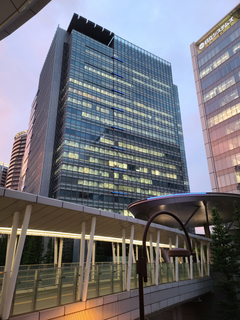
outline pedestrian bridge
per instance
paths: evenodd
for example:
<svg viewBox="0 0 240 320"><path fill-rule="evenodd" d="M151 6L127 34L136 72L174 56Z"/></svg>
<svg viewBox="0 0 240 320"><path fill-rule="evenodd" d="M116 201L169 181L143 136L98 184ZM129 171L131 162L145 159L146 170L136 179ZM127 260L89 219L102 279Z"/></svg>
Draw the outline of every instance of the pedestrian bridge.
<svg viewBox="0 0 240 320"><path fill-rule="evenodd" d="M0 272L0 288L1 292L0 309L1 320L6 320L12 317L24 319L44 320L62 317L70 320L77 316L78 319L136 319L138 315L138 281L136 271L137 249L141 242L143 232L146 222L141 220L75 204L6 189L0 187L0 233L9 234L5 265ZM187 301L194 299L212 290L212 284L209 271L209 239L198 235L190 234L191 240L196 252L196 257L169 259L165 250L174 246L179 247L186 247L184 232L179 230L152 223L150 227L147 245L148 265L148 281L145 285L145 310L146 314L177 306ZM53 265L20 266L21 257L26 234L59 238L59 243L55 240ZM78 263L66 265L62 263L63 238L72 238L81 240ZM95 244L98 240L112 242L113 263L95 263ZM88 247L85 251L85 240L88 240ZM120 245L122 254L120 260ZM128 243L128 252L125 250Z"/></svg>
<svg viewBox="0 0 240 320"><path fill-rule="evenodd" d="M42 265L20 266L17 279L11 308L10 317L30 313L32 318L41 319L44 314L44 319L51 319L72 314L77 314L87 320L91 313L97 315L95 319L107 319L117 315L125 315L126 319L134 319L138 317L138 281L136 271L136 263L132 264L130 288L129 292L125 290L124 276L125 272L123 264L105 263L99 263L91 266L90 270L86 302L79 302L81 294L80 290L81 276L81 269L78 264L64 264L62 268L57 268L52 265ZM197 263L192 264L193 272L192 279L190 279L190 266L187 262L178 264L178 281L176 281L176 265L173 263L160 263L158 275L155 274L156 270L156 263L148 263L148 281L145 285L145 292L146 314L155 312L169 308L197 298L202 295L212 290L212 286L211 279L208 275L208 268L207 264L203 264L203 277L201 277L201 265ZM156 287L156 275L159 283ZM103 318L103 310L106 315ZM1 273L2 278L5 273Z"/></svg>

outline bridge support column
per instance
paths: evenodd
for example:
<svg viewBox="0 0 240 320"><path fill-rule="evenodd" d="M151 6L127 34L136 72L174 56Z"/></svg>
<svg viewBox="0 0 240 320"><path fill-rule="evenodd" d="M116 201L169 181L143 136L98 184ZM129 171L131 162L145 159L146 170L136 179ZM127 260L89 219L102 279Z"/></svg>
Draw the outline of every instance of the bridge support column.
<svg viewBox="0 0 240 320"><path fill-rule="evenodd" d="M119 243L117 243L117 263L119 266L120 260L119 254L120 255Z"/></svg>
<svg viewBox="0 0 240 320"><path fill-rule="evenodd" d="M147 261L149 263L150 263L150 259L149 255L148 246L146 245Z"/></svg>
<svg viewBox="0 0 240 320"><path fill-rule="evenodd" d="M0 317L1 319L4 302L4 301L6 297L6 291L8 287L10 278L10 274L13 260L15 247L17 236L17 230L19 221L19 217L20 213L19 212L15 212L13 218L12 228L10 238L8 238L8 242L6 256L5 267L4 269L5 273L3 281L2 292L1 296L0 309Z"/></svg>
<svg viewBox="0 0 240 320"><path fill-rule="evenodd" d="M173 320L183 320L182 311L182 307L181 305L176 307L173 309Z"/></svg>
<svg viewBox="0 0 240 320"><path fill-rule="evenodd" d="M124 268L123 273L123 290L126 290L126 242L125 229L122 229L122 260L123 270Z"/></svg>
<svg viewBox="0 0 240 320"><path fill-rule="evenodd" d="M95 259L96 247L96 241L93 242L92 258L92 264L94 267L95 263Z"/></svg>
<svg viewBox="0 0 240 320"><path fill-rule="evenodd" d="M151 271L151 284L154 284L155 283L154 274L154 265L153 250L153 244L152 235L150 232L150 255Z"/></svg>
<svg viewBox="0 0 240 320"><path fill-rule="evenodd" d="M134 251L134 247L133 245L132 256L133 260L132 258L133 261L131 262L136 263L135 255Z"/></svg>
<svg viewBox="0 0 240 320"><path fill-rule="evenodd" d="M178 262L178 257L175 257L175 281L177 282L179 281ZM178 248L178 234L176 234L176 238L175 247Z"/></svg>
<svg viewBox="0 0 240 320"><path fill-rule="evenodd" d="M62 264L62 259L63 245L63 238L60 238L59 250L58 259L58 268L61 268Z"/></svg>
<svg viewBox="0 0 240 320"><path fill-rule="evenodd" d="M129 249L128 266L127 283L127 291L130 291L131 279L132 260L133 243L134 237L134 225L131 225L130 242Z"/></svg>
<svg viewBox="0 0 240 320"><path fill-rule="evenodd" d="M82 293L83 278L84 272L84 266L85 248L85 238L86 226L86 222L82 222L81 242L80 247L79 267L79 274L78 287L77 300L81 300L82 296L81 297Z"/></svg>
<svg viewBox="0 0 240 320"><path fill-rule="evenodd" d="M207 246L207 275L210 276L210 245L208 241Z"/></svg>
<svg viewBox="0 0 240 320"><path fill-rule="evenodd" d="M13 266L11 275L9 279L8 287L6 291L6 297L2 313L2 320L6 320L9 319L11 306L14 292L16 284L16 281L19 269L19 266L22 254L24 244L28 227L32 209L32 205L27 205L25 211L24 217L22 225L21 232L17 248L15 257L14 258Z"/></svg>
<svg viewBox="0 0 240 320"><path fill-rule="evenodd" d="M196 255L197 267L199 275L200 276L201 276L201 272L200 267L199 257L198 248L196 242L194 241Z"/></svg>
<svg viewBox="0 0 240 320"><path fill-rule="evenodd" d="M172 272L172 281L175 281L175 275L174 270L173 257L170 257L171 268ZM169 245L170 251L172 248L172 239L173 238L169 237Z"/></svg>
<svg viewBox="0 0 240 320"><path fill-rule="evenodd" d="M156 249L156 262L155 277L155 285L158 285L158 281L159 269L159 250L160 236L160 232L158 229L157 234Z"/></svg>
<svg viewBox="0 0 240 320"><path fill-rule="evenodd" d="M205 276L204 275L204 254L203 247L203 243L201 240L201 258L200 256L201 262L201 277Z"/></svg>
<svg viewBox="0 0 240 320"><path fill-rule="evenodd" d="M112 244L112 250L113 260L113 264L117 263L116 262L115 253L115 247L113 241Z"/></svg>
<svg viewBox="0 0 240 320"><path fill-rule="evenodd" d="M96 222L96 217L93 217L92 220L91 226L90 237L88 247L88 252L86 265L84 281L82 297L82 301L86 301L87 297L88 284L89 278L90 268L91 262L91 258L93 246L94 237Z"/></svg>
<svg viewBox="0 0 240 320"><path fill-rule="evenodd" d="M54 239L54 266L56 267L58 264L57 260L58 256L58 239L56 236Z"/></svg>
<svg viewBox="0 0 240 320"><path fill-rule="evenodd" d="M194 256L190 255L190 278L192 281L193 277L193 257ZM192 239L190 239L191 243L192 246Z"/></svg>

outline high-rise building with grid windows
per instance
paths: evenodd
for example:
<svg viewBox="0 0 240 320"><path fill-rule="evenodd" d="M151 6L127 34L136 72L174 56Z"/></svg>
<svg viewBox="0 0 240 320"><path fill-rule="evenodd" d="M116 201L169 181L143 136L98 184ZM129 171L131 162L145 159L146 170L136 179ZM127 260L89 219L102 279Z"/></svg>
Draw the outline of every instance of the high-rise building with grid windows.
<svg viewBox="0 0 240 320"><path fill-rule="evenodd" d="M140 48L117 36L113 33L75 14L66 32L58 27L40 76L38 92L33 103L22 175L22 190L124 214L128 204L142 198L167 194L189 192L189 186L184 146L177 86L173 85L172 72L170 63Z"/></svg>
<svg viewBox="0 0 240 320"><path fill-rule="evenodd" d="M239 4L232 10L195 43L191 44L191 52L199 107L205 146L211 183L213 191L218 192L239 193L240 187L240 59L239 55L240 45L240 6Z"/></svg>

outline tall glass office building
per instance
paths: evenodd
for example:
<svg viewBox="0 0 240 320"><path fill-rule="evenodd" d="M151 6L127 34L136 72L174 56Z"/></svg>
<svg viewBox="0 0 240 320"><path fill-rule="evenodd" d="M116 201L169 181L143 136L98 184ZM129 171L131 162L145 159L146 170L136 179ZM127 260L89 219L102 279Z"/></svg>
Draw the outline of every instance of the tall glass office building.
<svg viewBox="0 0 240 320"><path fill-rule="evenodd" d="M239 54L240 46L240 5L238 5L200 39L191 45L191 52L199 107L206 152L212 189L214 191L234 193L239 193L240 187L240 58Z"/></svg>
<svg viewBox="0 0 240 320"><path fill-rule="evenodd" d="M126 208L129 203L142 198L177 193L189 192L189 187L184 146L177 86L173 85L172 72L170 63L132 44L109 31L75 14L67 31L58 28L41 73L38 91L32 107L31 128L28 148L24 158L25 169L22 173L22 190L123 214L127 214Z"/></svg>

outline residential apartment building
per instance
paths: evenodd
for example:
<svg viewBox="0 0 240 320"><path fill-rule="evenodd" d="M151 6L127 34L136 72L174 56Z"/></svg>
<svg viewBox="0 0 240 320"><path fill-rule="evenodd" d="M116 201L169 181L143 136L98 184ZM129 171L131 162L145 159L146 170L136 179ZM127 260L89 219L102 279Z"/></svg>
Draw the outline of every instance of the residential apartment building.
<svg viewBox="0 0 240 320"><path fill-rule="evenodd" d="M7 176L9 167L9 164L4 162L1 162L0 160L0 187L5 187L6 183Z"/></svg>
<svg viewBox="0 0 240 320"><path fill-rule="evenodd" d="M13 190L18 190L18 188L20 176L22 165L23 156L25 151L26 140L27 136L27 131L25 130L26 131L22 131L15 135L14 140L9 168L8 175L7 174L6 188L15 189Z"/></svg>

